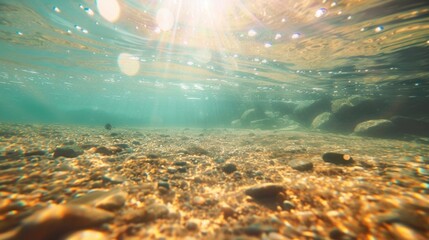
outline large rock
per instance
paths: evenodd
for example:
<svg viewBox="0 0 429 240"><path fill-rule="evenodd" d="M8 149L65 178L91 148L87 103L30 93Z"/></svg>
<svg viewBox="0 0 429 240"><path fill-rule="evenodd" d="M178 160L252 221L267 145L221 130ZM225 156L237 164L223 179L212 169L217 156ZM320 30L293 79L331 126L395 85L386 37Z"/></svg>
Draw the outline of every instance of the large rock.
<svg viewBox="0 0 429 240"><path fill-rule="evenodd" d="M325 112L320 114L315 118L313 120L311 126L312 128L324 130L337 130L336 128L339 124L335 117L334 117L332 113L328 112Z"/></svg>
<svg viewBox="0 0 429 240"><path fill-rule="evenodd" d="M390 119L393 123L394 124L397 131L403 134L409 134L427 137L429 137L429 122L402 116L395 116Z"/></svg>
<svg viewBox="0 0 429 240"><path fill-rule="evenodd" d="M78 146L74 145L67 145L65 146L56 148L53 155L54 158L60 157L62 156L68 158L73 158L83 154L84 151Z"/></svg>
<svg viewBox="0 0 429 240"><path fill-rule="evenodd" d="M353 96L343 99L339 99L333 100L331 106L331 110L335 117L341 124L341 126L337 126L345 129L343 130L352 130L354 126L358 123L368 120L376 118L380 113L384 106L382 102L371 98L359 96Z"/></svg>
<svg viewBox="0 0 429 240"><path fill-rule="evenodd" d="M279 112L281 115L292 114L297 105L296 103L290 102L278 101L280 102L273 102L271 105L272 110L276 112Z"/></svg>
<svg viewBox="0 0 429 240"><path fill-rule="evenodd" d="M395 131L394 125L391 120L383 119L378 119L376 120L370 120L363 122L360 123L355 127L354 132L357 135L375 137L390 137L395 136L396 132Z"/></svg>
<svg viewBox="0 0 429 240"><path fill-rule="evenodd" d="M301 103L295 108L293 113L294 119L295 119L302 124L306 125L310 125L314 118L318 115L323 112L329 111L330 106L330 102L329 99L325 98L320 98L322 99L305 101Z"/></svg>
<svg viewBox="0 0 429 240"><path fill-rule="evenodd" d="M264 112L261 108L251 108L253 109L249 109L244 112L241 117L240 120L242 126L249 126L251 121L263 119L267 118Z"/></svg>

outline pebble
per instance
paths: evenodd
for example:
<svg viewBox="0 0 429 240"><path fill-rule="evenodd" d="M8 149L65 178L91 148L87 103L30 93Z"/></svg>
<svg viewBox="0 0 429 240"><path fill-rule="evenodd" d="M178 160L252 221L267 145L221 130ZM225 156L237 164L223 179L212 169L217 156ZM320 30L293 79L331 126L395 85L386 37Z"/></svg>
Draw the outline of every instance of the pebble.
<svg viewBox="0 0 429 240"><path fill-rule="evenodd" d="M72 200L67 204L72 205L87 205L107 210L115 210L120 208L124 206L128 195L127 193L119 189L115 189L108 191L92 191L83 196Z"/></svg>
<svg viewBox="0 0 429 240"><path fill-rule="evenodd" d="M230 218L228 217L233 217L235 214L235 210L229 205L225 203L221 203L220 206L222 212L225 219Z"/></svg>
<svg viewBox="0 0 429 240"><path fill-rule="evenodd" d="M53 155L54 158L60 157L62 156L68 158L73 158L83 154L83 150L79 147L74 145L67 145L67 146L56 148Z"/></svg>
<svg viewBox="0 0 429 240"><path fill-rule="evenodd" d="M354 163L354 161L351 156L347 154L344 154L338 153L329 152L322 155L322 159L326 162L332 163L338 165L350 165Z"/></svg>
<svg viewBox="0 0 429 240"><path fill-rule="evenodd" d="M305 160L297 159L296 160L292 160L288 162L288 165L292 168L299 171L309 171L313 169L313 163L309 161Z"/></svg>
<svg viewBox="0 0 429 240"><path fill-rule="evenodd" d="M87 228L95 227L114 219L114 214L107 211L86 206L64 205L51 205L41 210L37 211L22 221L20 225L11 234L10 239L29 239L34 240L57 239L61 237L65 232L69 232Z"/></svg>
<svg viewBox="0 0 429 240"><path fill-rule="evenodd" d="M100 231L92 230L82 230L70 234L61 239L64 240L108 240L109 238L109 236L105 233Z"/></svg>
<svg viewBox="0 0 429 240"><path fill-rule="evenodd" d="M198 225L195 220L188 220L186 223L186 229L190 231L194 231L198 230Z"/></svg>
<svg viewBox="0 0 429 240"><path fill-rule="evenodd" d="M95 153L98 153L104 155L112 155L114 154L113 151L106 147L102 146L101 147L97 147L95 151Z"/></svg>
<svg viewBox="0 0 429 240"><path fill-rule="evenodd" d="M173 174L177 172L178 170L176 168L172 167L168 167L167 170L168 173Z"/></svg>
<svg viewBox="0 0 429 240"><path fill-rule="evenodd" d="M112 174L108 173L109 174L105 174L102 178L103 178L103 180L113 183L117 184L122 183L127 180L126 179L126 178L120 175L116 174Z"/></svg>
<svg viewBox="0 0 429 240"><path fill-rule="evenodd" d="M228 164L227 164L223 166L222 167L222 171L228 174L230 174L236 171L237 169L236 165L231 163L230 163Z"/></svg>
<svg viewBox="0 0 429 240"><path fill-rule="evenodd" d="M296 205L295 207L295 204L289 201L285 200L286 201L283 201L282 205L282 209L288 211L293 210L291 209L295 209Z"/></svg>
<svg viewBox="0 0 429 240"><path fill-rule="evenodd" d="M158 184L158 188L162 187L168 190L170 189L170 184L167 182L163 181L159 181Z"/></svg>
<svg viewBox="0 0 429 240"><path fill-rule="evenodd" d="M167 218L169 214L169 211L167 206L163 204L159 204L155 203L139 209L133 209L129 210L125 213L123 217L126 222L133 223L148 222L153 221L157 219L163 218Z"/></svg>
<svg viewBox="0 0 429 240"><path fill-rule="evenodd" d="M200 196L195 196L193 199L193 203L197 205L203 205L205 202L205 198L204 198Z"/></svg>
<svg viewBox="0 0 429 240"><path fill-rule="evenodd" d="M285 191L285 187L283 185L272 183L267 183L265 184L261 184L255 185L250 187L245 190L245 194L252 197L253 198L257 199L268 198L272 198L276 197L279 193Z"/></svg>
<svg viewBox="0 0 429 240"><path fill-rule="evenodd" d="M277 230L270 226L267 226L259 224L251 224L243 229L245 234L252 236L259 236L263 233L276 232Z"/></svg>
<svg viewBox="0 0 429 240"><path fill-rule="evenodd" d="M187 164L187 162L183 161L175 161L173 164L176 166L186 166Z"/></svg>

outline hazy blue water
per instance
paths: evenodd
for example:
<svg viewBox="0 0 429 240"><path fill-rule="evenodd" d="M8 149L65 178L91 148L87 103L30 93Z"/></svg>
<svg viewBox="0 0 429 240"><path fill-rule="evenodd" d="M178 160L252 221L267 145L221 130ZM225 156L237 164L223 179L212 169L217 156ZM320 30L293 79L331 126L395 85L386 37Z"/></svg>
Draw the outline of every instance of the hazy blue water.
<svg viewBox="0 0 429 240"><path fill-rule="evenodd" d="M219 122L226 123L240 115L248 102L285 99L294 101L325 96L345 96L356 94L374 96L428 99L429 95L429 4L427 0L405 1L380 1L376 0L358 1L304 1L268 0L264 1L212 0L191 0L151 1L147 0L61 1L0 0L0 120L19 121L62 121L89 122L93 119L111 119L113 114L120 119L127 118L125 122L166 123L214 124ZM124 53L129 54L124 65L120 64L118 58ZM134 65L138 65L139 69L123 69ZM102 3L111 3L104 9Z"/></svg>

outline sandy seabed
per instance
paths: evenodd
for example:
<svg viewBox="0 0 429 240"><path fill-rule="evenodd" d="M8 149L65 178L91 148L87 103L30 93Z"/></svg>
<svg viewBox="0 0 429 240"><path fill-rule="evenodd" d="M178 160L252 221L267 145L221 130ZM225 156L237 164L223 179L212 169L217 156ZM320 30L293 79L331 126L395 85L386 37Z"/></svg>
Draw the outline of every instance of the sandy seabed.
<svg viewBox="0 0 429 240"><path fill-rule="evenodd" d="M429 145L421 143L387 139L376 139L307 131L275 130L197 129L180 128L172 129L135 128L106 130L102 127L9 124L3 123L0 128L0 239L68 239L276 239L426 239L429 235ZM354 160L346 165L324 162L321 157L326 152L349 154ZM300 163L303 167L295 171L291 162Z"/></svg>

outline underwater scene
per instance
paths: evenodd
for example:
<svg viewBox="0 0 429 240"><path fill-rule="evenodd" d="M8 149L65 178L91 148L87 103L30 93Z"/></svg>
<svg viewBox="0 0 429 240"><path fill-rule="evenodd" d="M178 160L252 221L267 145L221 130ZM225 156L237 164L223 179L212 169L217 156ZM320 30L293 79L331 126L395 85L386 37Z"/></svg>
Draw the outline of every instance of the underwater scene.
<svg viewBox="0 0 429 240"><path fill-rule="evenodd" d="M0 0L0 240L51 240L224 239L239 240L326 239L341 240L368 239L424 240L429 238L429 0L75 0Z"/></svg>

